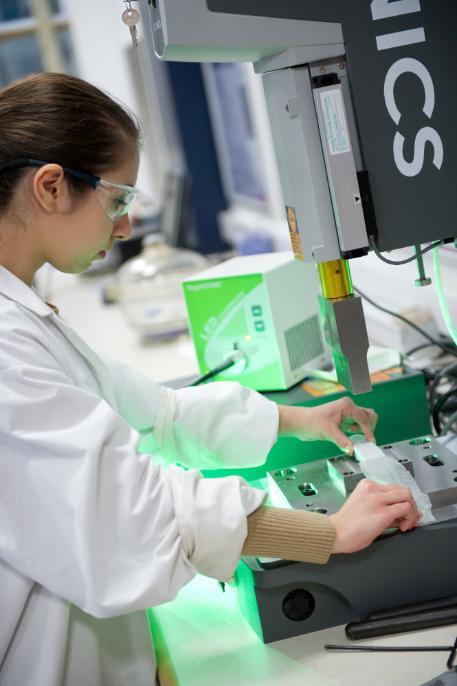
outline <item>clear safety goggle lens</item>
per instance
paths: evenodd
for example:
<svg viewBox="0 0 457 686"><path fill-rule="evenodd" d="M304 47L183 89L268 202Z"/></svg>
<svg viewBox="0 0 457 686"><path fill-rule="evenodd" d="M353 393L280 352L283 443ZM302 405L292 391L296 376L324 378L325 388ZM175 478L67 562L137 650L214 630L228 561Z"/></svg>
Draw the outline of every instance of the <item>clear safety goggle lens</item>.
<svg viewBox="0 0 457 686"><path fill-rule="evenodd" d="M127 214L131 208L138 194L138 189L120 184L115 184L101 179L95 190L96 195L99 203L109 217L114 221Z"/></svg>

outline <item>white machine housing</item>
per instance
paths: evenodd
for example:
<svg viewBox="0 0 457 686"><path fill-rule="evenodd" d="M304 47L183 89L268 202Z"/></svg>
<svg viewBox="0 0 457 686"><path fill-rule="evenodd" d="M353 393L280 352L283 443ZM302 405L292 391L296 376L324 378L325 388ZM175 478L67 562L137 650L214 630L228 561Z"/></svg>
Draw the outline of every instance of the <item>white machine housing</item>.
<svg viewBox="0 0 457 686"><path fill-rule="evenodd" d="M256 390L285 390L303 379L310 369L321 368L330 364L329 350L325 344L320 321L317 298L319 283L315 267L294 259L290 251L260 255L236 257L186 279L183 284L190 329L201 373L216 368L237 351L241 353L239 362L218 375L218 379L236 380Z"/></svg>

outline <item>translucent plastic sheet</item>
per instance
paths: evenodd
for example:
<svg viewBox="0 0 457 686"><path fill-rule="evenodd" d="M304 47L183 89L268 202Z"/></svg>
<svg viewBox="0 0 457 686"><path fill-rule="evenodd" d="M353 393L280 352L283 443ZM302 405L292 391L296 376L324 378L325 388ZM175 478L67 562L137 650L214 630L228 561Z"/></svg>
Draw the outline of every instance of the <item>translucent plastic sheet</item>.
<svg viewBox="0 0 457 686"><path fill-rule="evenodd" d="M360 464L361 470L367 478L375 482L385 484L389 483L403 485L410 489L417 507L424 514L421 519L419 525L424 525L436 521L431 511L431 501L427 494L422 492L415 480L407 470L395 460L390 457L385 455L381 449L373 443L367 442L364 436L360 435L350 437L354 445L355 455Z"/></svg>

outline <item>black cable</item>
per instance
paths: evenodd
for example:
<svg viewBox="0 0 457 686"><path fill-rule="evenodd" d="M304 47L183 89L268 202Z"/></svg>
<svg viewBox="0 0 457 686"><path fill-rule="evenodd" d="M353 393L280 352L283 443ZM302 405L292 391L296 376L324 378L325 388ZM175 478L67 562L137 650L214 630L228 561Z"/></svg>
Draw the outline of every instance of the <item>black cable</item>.
<svg viewBox="0 0 457 686"><path fill-rule="evenodd" d="M452 433L452 428L457 420L457 411L454 411L451 415L451 416L446 418L441 427L440 434L440 436L445 436L451 431Z"/></svg>
<svg viewBox="0 0 457 686"><path fill-rule="evenodd" d="M434 343L429 342L418 345L411 349L405 352L405 356L410 356L423 349L436 346L436 344ZM442 343L451 347L455 348L457 352L457 346L454 346L453 341L448 338L443 338Z"/></svg>
<svg viewBox="0 0 457 686"><path fill-rule="evenodd" d="M442 241L437 241L431 244L425 248L421 250L416 252L413 256L397 261L391 260L383 256L377 245L373 236L369 236L369 240L370 246L378 258L384 262L391 265L397 266L406 264L412 262L417 259L418 255L423 255L425 254L434 248L442 245Z"/></svg>
<svg viewBox="0 0 457 686"><path fill-rule="evenodd" d="M435 376L429 390L430 401L432 405L435 399L435 395L438 387L442 380L446 378L451 378L455 380L457 375L457 364L453 363L446 366L435 374Z"/></svg>
<svg viewBox="0 0 457 686"><path fill-rule="evenodd" d="M420 344L409 350L404 353L406 357L413 355L417 352L421 350L425 349L429 347L436 347L435 343L427 342L429 343Z"/></svg>
<svg viewBox="0 0 457 686"><path fill-rule="evenodd" d="M453 645L451 652L446 665L448 670L450 670L454 669L454 662L456 657L457 651L457 638L456 638Z"/></svg>
<svg viewBox="0 0 457 686"><path fill-rule="evenodd" d="M234 365L238 360L239 362L239 357L236 357L236 359L230 359L213 369L208 371L208 372L198 378L190 384L191 387L199 385L209 380L218 374L226 370Z"/></svg>
<svg viewBox="0 0 457 686"><path fill-rule="evenodd" d="M445 352L457 358L457 350L453 350L430 335L423 329L407 318L378 304L354 286L354 291L360 295L365 300L378 309L388 314L397 318L412 327L432 343L439 347Z"/></svg>
<svg viewBox="0 0 457 686"><path fill-rule="evenodd" d="M439 419L439 415L445 404L452 396L457 394L457 387L455 387L443 394L437 401L434 406L432 410L432 414L433 424L438 436L441 432L441 424Z"/></svg>

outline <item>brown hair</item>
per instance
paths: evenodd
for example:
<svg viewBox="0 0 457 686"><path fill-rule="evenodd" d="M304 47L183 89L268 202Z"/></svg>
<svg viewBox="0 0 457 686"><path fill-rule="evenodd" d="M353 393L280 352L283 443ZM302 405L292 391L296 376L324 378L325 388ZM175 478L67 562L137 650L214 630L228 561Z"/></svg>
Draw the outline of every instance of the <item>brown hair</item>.
<svg viewBox="0 0 457 686"><path fill-rule="evenodd" d="M94 86L76 77L54 73L38 73L14 82L0 91L0 168L16 159L29 158L52 162L88 173L98 175L120 163L127 143L131 141L138 143L140 134L138 123L131 112L124 106ZM0 172L0 213L9 206L16 186L25 171L23 168ZM67 175L68 184L77 192L83 192L88 186L78 179Z"/></svg>

